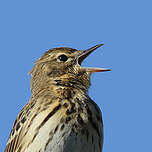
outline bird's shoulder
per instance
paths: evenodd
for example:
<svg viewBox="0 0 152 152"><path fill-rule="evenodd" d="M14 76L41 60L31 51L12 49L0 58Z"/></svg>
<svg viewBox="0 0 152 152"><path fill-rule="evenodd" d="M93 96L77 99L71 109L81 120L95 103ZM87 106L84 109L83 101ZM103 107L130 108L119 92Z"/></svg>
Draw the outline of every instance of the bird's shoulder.
<svg viewBox="0 0 152 152"><path fill-rule="evenodd" d="M33 105L32 105L30 101L22 108L22 109L19 113L17 117L11 130L9 138L4 152L13 152L17 150L18 148L19 150L20 142L22 141L21 139L23 134L22 133L26 125L27 118L30 113L30 110Z"/></svg>

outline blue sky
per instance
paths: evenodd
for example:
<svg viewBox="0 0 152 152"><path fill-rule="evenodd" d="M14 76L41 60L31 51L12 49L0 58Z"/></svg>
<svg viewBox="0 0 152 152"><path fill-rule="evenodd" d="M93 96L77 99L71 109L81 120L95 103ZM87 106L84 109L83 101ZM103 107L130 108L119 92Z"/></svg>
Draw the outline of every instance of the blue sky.
<svg viewBox="0 0 152 152"><path fill-rule="evenodd" d="M65 46L72 47L78 49L85 49L99 43L106 44L87 58L83 64L84 66L103 67L111 68L113 72L97 73L92 76L92 85L89 91L89 95L102 109L104 125L104 152L108 152L112 151L117 152L144 152L152 152L151 142L152 138L152 122L151 118L152 114L151 82L151 69L152 47L151 43L152 37L151 4L150 0L91 0L85 1L79 0L73 1L69 0L63 1L51 1L47 0L43 1L29 0L23 1L15 0L11 1L5 0L0 0L0 54L1 58L0 63L1 70L0 81L1 102L0 119L1 123L0 128L0 151L3 151L9 135L13 123L18 113L26 102L30 99L30 77L28 74L34 64L33 63L47 50L54 47Z"/></svg>

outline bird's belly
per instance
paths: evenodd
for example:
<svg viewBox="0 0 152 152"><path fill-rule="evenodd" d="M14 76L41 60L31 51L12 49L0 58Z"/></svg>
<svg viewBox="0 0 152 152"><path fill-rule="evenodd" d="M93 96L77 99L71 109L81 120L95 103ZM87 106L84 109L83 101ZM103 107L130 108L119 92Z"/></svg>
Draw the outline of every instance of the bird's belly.
<svg viewBox="0 0 152 152"><path fill-rule="evenodd" d="M26 136L26 141L25 143L27 144L26 148L23 152L101 152L101 145L102 137L99 129L97 128L98 124L96 126L95 121L92 120L88 121L84 119L85 117L83 116L83 120L80 119L79 121L78 116L74 116L73 120L71 115L71 119L65 119L65 121L61 119L63 114L64 112L65 114L65 108L62 108L61 110L57 112L49 119L43 124L44 120L44 119L41 120L42 117L48 117L48 113L45 114L45 111L37 116L33 122ZM39 127L34 127L37 126L37 123L40 123Z"/></svg>
<svg viewBox="0 0 152 152"><path fill-rule="evenodd" d="M69 129L65 130L63 131L65 132L56 132L58 133L54 135L52 140L47 146L45 150L45 152L101 152L100 149L97 139L97 137L94 137L94 141L92 141L92 135L90 134L87 140L87 137L84 133L83 135L80 133L72 132Z"/></svg>

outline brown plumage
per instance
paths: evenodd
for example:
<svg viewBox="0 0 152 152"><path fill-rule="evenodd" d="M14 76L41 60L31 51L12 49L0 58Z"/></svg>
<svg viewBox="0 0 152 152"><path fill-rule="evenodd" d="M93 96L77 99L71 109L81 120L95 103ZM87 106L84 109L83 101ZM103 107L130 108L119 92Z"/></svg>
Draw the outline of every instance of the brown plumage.
<svg viewBox="0 0 152 152"><path fill-rule="evenodd" d="M80 51L70 48L55 48L48 51L40 58L36 62L33 68L30 73L32 75L31 82L31 91L32 95L30 100L23 108L17 117L11 132L8 142L6 146L5 152L74 152L101 152L103 143L103 127L101 114L100 110L94 101L93 102L87 94L87 91L90 85L90 75L94 72L110 71L108 69L98 68L89 68L81 67L82 62L89 54L102 45L102 44L93 47L89 49L84 51Z"/></svg>

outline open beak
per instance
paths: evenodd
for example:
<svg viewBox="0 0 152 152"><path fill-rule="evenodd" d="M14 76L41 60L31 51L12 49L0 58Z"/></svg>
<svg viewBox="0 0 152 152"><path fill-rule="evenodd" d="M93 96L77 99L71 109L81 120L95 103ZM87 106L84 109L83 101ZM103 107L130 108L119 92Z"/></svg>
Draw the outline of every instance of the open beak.
<svg viewBox="0 0 152 152"><path fill-rule="evenodd" d="M81 64L86 57L90 55L93 51L102 46L104 45L102 44L97 44L99 45L95 45L95 46L90 48L86 50L80 51L82 53L79 53L77 60L78 64L81 65ZM86 67L82 67L82 71L83 69L84 71L92 73L97 72L112 71L110 69L100 68Z"/></svg>

